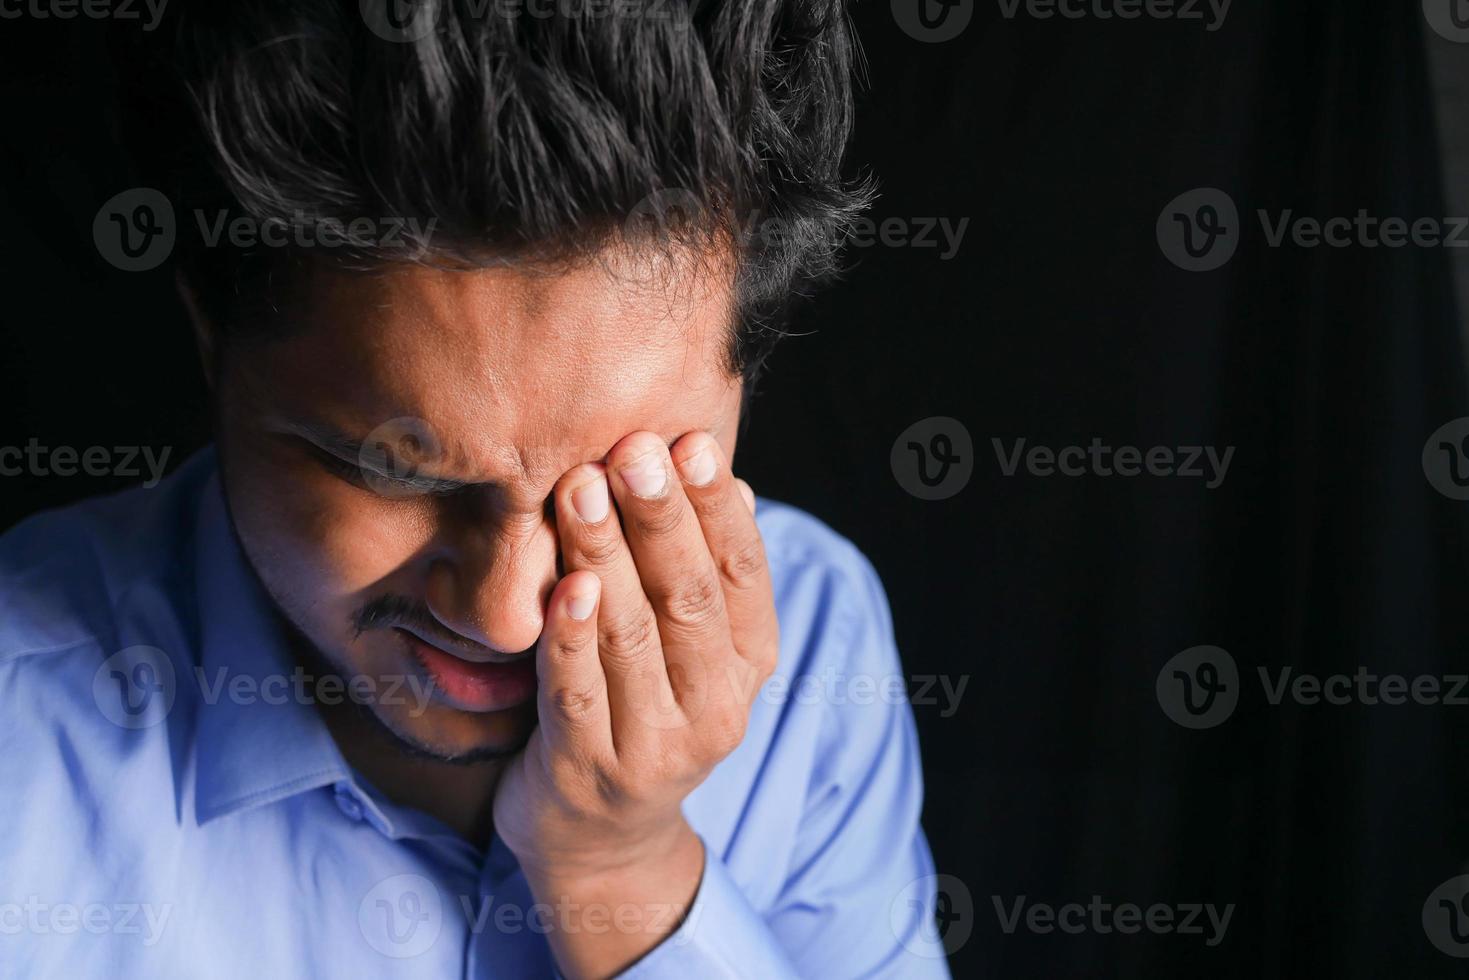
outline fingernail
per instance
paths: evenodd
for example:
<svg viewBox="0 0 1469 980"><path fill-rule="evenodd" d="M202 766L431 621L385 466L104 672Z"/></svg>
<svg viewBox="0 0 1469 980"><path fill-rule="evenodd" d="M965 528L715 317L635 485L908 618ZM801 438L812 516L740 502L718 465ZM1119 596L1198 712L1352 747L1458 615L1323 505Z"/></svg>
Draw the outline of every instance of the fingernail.
<svg viewBox="0 0 1469 980"><path fill-rule="evenodd" d="M587 593L570 597L567 602L567 612L571 619L578 621L585 621L591 614L596 602L596 593Z"/></svg>
<svg viewBox="0 0 1469 980"><path fill-rule="evenodd" d="M599 523L607 516L609 509L608 489L605 479L599 476L596 480L574 490L571 495L571 502L578 516L583 522L591 524Z"/></svg>
<svg viewBox="0 0 1469 980"><path fill-rule="evenodd" d="M702 487L712 482L716 473L716 463L712 453L706 448L682 462L680 466L680 471L684 480L694 486Z"/></svg>
<svg viewBox="0 0 1469 980"><path fill-rule="evenodd" d="M661 494L666 484L666 471L658 452L650 452L620 470L621 475L633 493L640 497L656 497Z"/></svg>

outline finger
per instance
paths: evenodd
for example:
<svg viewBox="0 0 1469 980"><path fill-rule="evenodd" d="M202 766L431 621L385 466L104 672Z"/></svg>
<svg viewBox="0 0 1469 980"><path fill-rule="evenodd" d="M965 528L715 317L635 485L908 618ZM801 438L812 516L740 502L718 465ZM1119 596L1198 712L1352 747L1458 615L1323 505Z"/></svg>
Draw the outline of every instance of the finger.
<svg viewBox="0 0 1469 980"><path fill-rule="evenodd" d="M608 690L614 746L621 751L635 744L648 727L671 727L680 719L660 648L657 619L640 580L616 510L612 507L605 466L590 462L572 469L559 480L554 496L563 564L566 571L582 570L594 573L601 583L602 595L597 620L598 657Z"/></svg>
<svg viewBox="0 0 1469 980"><path fill-rule="evenodd" d="M675 472L664 441L652 433L639 432L622 439L609 454L609 480L621 514L625 534L645 591L657 617L662 648L674 694L681 699L703 683L705 675L733 654L731 633L718 573L696 515Z"/></svg>
<svg viewBox="0 0 1469 980"><path fill-rule="evenodd" d="M597 610L601 589L597 575L586 571L575 571L562 578L553 589L547 608L545 625L537 646L538 708L540 725L549 747L555 752L591 759L602 759L612 756L612 738L608 688L597 654Z"/></svg>
<svg viewBox="0 0 1469 980"><path fill-rule="evenodd" d="M756 514L756 500L754 492L748 483L744 480L739 478L735 478L735 482L739 489L740 493L752 515Z"/></svg>
<svg viewBox="0 0 1469 980"><path fill-rule="evenodd" d="M773 668L778 649L778 626L767 559L754 514L754 495L746 482L733 476L719 444L709 433L694 432L681 437L671 450L687 497L698 518L709 553L718 572L734 644L743 659L766 671Z"/></svg>

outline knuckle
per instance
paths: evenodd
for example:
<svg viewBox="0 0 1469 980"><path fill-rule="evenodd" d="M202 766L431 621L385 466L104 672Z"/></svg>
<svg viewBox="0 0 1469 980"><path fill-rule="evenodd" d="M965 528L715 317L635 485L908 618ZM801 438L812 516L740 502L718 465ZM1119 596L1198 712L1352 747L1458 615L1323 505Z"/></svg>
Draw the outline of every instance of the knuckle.
<svg viewBox="0 0 1469 980"><path fill-rule="evenodd" d="M655 502L648 502L643 506L631 507L633 528L638 535L645 539L653 539L669 537L680 531L684 523L686 511L677 498L670 496Z"/></svg>
<svg viewBox="0 0 1469 980"><path fill-rule="evenodd" d="M717 758L721 759L729 755L743 742L747 728L747 722L742 712L727 711L711 716L709 724L709 743L711 751Z"/></svg>
<svg viewBox="0 0 1469 980"><path fill-rule="evenodd" d="M636 615L619 618L608 625L602 635L600 651L604 657L615 663L626 665L638 664L645 660L651 648L656 631L652 617L641 612Z"/></svg>
<svg viewBox="0 0 1469 980"><path fill-rule="evenodd" d="M553 688L546 696L550 707L559 720L570 725L579 725L588 721L597 707L599 700L596 694L589 689L566 686Z"/></svg>
<svg viewBox="0 0 1469 980"><path fill-rule="evenodd" d="M749 541L741 543L723 556L719 564L721 574L732 586L742 589L750 587L759 581L766 567L766 560L763 544L757 536Z"/></svg>
<svg viewBox="0 0 1469 980"><path fill-rule="evenodd" d="M558 666L579 660L592 645L594 638L591 632L583 629L562 633L556 636L552 643L550 651L553 662Z"/></svg>
<svg viewBox="0 0 1469 980"><path fill-rule="evenodd" d="M551 776L554 784L561 788L577 809L594 813L602 810L608 805L614 805L620 801L621 793L614 776L600 759L580 755L559 756L551 762Z"/></svg>
<svg viewBox="0 0 1469 980"><path fill-rule="evenodd" d="M607 768L600 766L594 766L591 772L591 785L599 801L606 806L614 806L623 802L626 798L626 794L619 780Z"/></svg>
<svg viewBox="0 0 1469 980"><path fill-rule="evenodd" d="M581 557L590 565L600 567L608 566L616 559L622 546L620 538L608 530L595 533L585 533L577 539L576 548Z"/></svg>
<svg viewBox="0 0 1469 980"><path fill-rule="evenodd" d="M716 618L723 612L723 595L719 583L703 575L696 575L678 585L668 594L663 603L667 617L673 622L681 626L700 626Z"/></svg>
<svg viewBox="0 0 1469 980"><path fill-rule="evenodd" d="M756 670L761 684L773 675L779 663L780 653L780 645L778 629L772 624L765 639L757 645L757 651L751 659L751 663Z"/></svg>

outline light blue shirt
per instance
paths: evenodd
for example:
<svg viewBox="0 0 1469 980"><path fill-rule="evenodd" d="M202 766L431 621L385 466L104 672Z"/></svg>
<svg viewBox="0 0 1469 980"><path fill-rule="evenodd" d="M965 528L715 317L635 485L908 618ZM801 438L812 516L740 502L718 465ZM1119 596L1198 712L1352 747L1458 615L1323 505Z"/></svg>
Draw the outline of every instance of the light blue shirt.
<svg viewBox="0 0 1469 980"><path fill-rule="evenodd" d="M347 696L298 671L278 633L270 606L244 561L226 513L213 451L204 451L163 483L32 517L0 538L0 978L548 977L555 973L544 932L567 912L536 905L514 858L497 838L482 852L424 812L393 804L349 769L312 700ZM948 976L933 918L936 877L919 822L922 787L917 743L882 587L869 563L850 543L799 509L761 499L757 515L770 560L781 632L780 667L755 699L746 740L684 802L686 817L705 843L706 863L695 901L679 929L623 975L636 978Z"/></svg>

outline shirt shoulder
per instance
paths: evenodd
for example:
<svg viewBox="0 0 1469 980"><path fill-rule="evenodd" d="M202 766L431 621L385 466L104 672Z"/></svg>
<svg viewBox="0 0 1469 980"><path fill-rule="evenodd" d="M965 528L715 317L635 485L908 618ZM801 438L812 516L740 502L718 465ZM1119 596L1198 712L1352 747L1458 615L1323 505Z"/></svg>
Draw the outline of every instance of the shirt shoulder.
<svg viewBox="0 0 1469 980"><path fill-rule="evenodd" d="M192 589L193 527L201 486L212 471L208 453L201 453L153 488L138 487L30 516L0 536L0 665L57 655L82 647L112 647L120 640L123 623L131 616L176 615L189 607L178 599Z"/></svg>
<svg viewBox="0 0 1469 980"><path fill-rule="evenodd" d="M856 644L859 632L890 639L892 631L890 608L880 576L870 560L854 543L813 515L793 505L758 497L756 517L765 545L782 635L781 671L807 672L831 666L834 659L847 669L897 670L896 652L891 643Z"/></svg>

